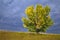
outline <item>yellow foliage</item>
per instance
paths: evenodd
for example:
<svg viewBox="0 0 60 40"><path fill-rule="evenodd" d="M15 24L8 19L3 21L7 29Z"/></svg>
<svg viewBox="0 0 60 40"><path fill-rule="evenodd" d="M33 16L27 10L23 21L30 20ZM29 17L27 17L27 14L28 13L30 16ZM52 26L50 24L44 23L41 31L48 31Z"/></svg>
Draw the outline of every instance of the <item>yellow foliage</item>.
<svg viewBox="0 0 60 40"><path fill-rule="evenodd" d="M24 24L23 25L24 27L28 27Z"/></svg>
<svg viewBox="0 0 60 40"><path fill-rule="evenodd" d="M43 10L43 15L46 15L46 12L44 8L43 8L42 12Z"/></svg>
<svg viewBox="0 0 60 40"><path fill-rule="evenodd" d="M27 18L22 18L22 20L24 23L23 26L27 28L27 27L30 27L30 28L28 28L30 31L33 30L32 28L39 28L40 29L41 27L44 28L44 26L49 27L47 26L48 23L50 25L50 24L52 25L51 23L52 23L51 21L53 21L51 20L50 15L49 15L50 9L49 6L46 6L46 7L42 7L42 5L39 4L36 5L36 8L34 6L29 6L26 8L25 12L27 16ZM43 32L44 32L44 29L43 29ZM35 9L34 9L35 8ZM28 19L27 18L28 18ZM35 27L34 27L35 26ZM46 29L46 28L45 28Z"/></svg>
<svg viewBox="0 0 60 40"><path fill-rule="evenodd" d="M23 23L25 18L23 17L22 17L22 18Z"/></svg>
<svg viewBox="0 0 60 40"><path fill-rule="evenodd" d="M36 5L36 11L37 13L41 12L43 8L42 5L38 5L40 4Z"/></svg>
<svg viewBox="0 0 60 40"><path fill-rule="evenodd" d="M44 21L44 18L42 17L41 16L40 21Z"/></svg>
<svg viewBox="0 0 60 40"><path fill-rule="evenodd" d="M32 13L34 9L33 6L30 6L26 8L25 13L28 15L34 15Z"/></svg>
<svg viewBox="0 0 60 40"><path fill-rule="evenodd" d="M39 15L38 19L42 18L41 17L41 15Z"/></svg>
<svg viewBox="0 0 60 40"><path fill-rule="evenodd" d="M48 16L48 19L50 19L50 16Z"/></svg>

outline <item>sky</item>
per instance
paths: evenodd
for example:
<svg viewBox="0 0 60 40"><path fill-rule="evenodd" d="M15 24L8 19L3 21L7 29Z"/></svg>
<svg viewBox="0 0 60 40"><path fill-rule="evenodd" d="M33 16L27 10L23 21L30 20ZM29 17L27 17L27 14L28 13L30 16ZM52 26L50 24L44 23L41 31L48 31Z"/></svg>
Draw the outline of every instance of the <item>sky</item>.
<svg viewBox="0 0 60 40"><path fill-rule="evenodd" d="M22 24L21 18L26 16L24 12L26 8L27 7L31 5L35 5L34 6L37 4L42 4L44 6L49 5L51 9L50 15L52 19L54 22L53 26L50 27L47 31L47 33L55 33L60 34L60 0L0 0L0 30L6 30L13 31L17 31L22 32L20 31L24 32L28 32L28 30L27 29L23 27L23 22Z"/></svg>

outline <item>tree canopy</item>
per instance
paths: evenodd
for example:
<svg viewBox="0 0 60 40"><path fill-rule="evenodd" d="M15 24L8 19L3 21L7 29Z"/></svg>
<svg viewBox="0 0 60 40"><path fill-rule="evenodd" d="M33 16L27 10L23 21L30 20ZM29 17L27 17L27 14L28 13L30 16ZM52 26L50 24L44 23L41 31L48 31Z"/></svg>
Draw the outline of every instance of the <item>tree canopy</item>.
<svg viewBox="0 0 60 40"><path fill-rule="evenodd" d="M39 32L46 32L46 31L53 23L53 22L49 14L50 12L50 7L48 6L43 7L41 4L37 4L34 8L33 4L32 6L28 6L25 10L26 17L24 17L22 18L23 24L24 27L28 29L28 30L32 32L36 32L36 29L39 29Z"/></svg>

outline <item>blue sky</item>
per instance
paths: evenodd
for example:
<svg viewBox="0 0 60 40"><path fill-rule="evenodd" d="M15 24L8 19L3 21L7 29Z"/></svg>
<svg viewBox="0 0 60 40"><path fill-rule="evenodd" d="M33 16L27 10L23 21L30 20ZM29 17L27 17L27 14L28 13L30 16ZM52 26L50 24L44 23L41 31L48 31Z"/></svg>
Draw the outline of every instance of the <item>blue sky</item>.
<svg viewBox="0 0 60 40"><path fill-rule="evenodd" d="M24 16L25 17L24 11L27 6L34 5L34 6L38 3L43 5L44 6L49 5L51 8L51 12L50 13L51 17L54 22L54 25L47 30L48 33L60 33L60 0L0 0L0 30L4 30L17 31L23 31L24 32L28 30L26 29L21 25L23 24L21 20L22 17Z"/></svg>

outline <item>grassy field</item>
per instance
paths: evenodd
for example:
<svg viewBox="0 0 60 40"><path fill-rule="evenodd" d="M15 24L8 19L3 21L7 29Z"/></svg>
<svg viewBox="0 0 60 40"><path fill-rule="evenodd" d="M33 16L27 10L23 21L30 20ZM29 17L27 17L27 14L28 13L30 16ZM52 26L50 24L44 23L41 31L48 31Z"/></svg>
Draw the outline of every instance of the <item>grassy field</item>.
<svg viewBox="0 0 60 40"><path fill-rule="evenodd" d="M0 31L0 40L60 40L60 34L42 34L30 33L26 32L28 33L24 32L6 32Z"/></svg>

